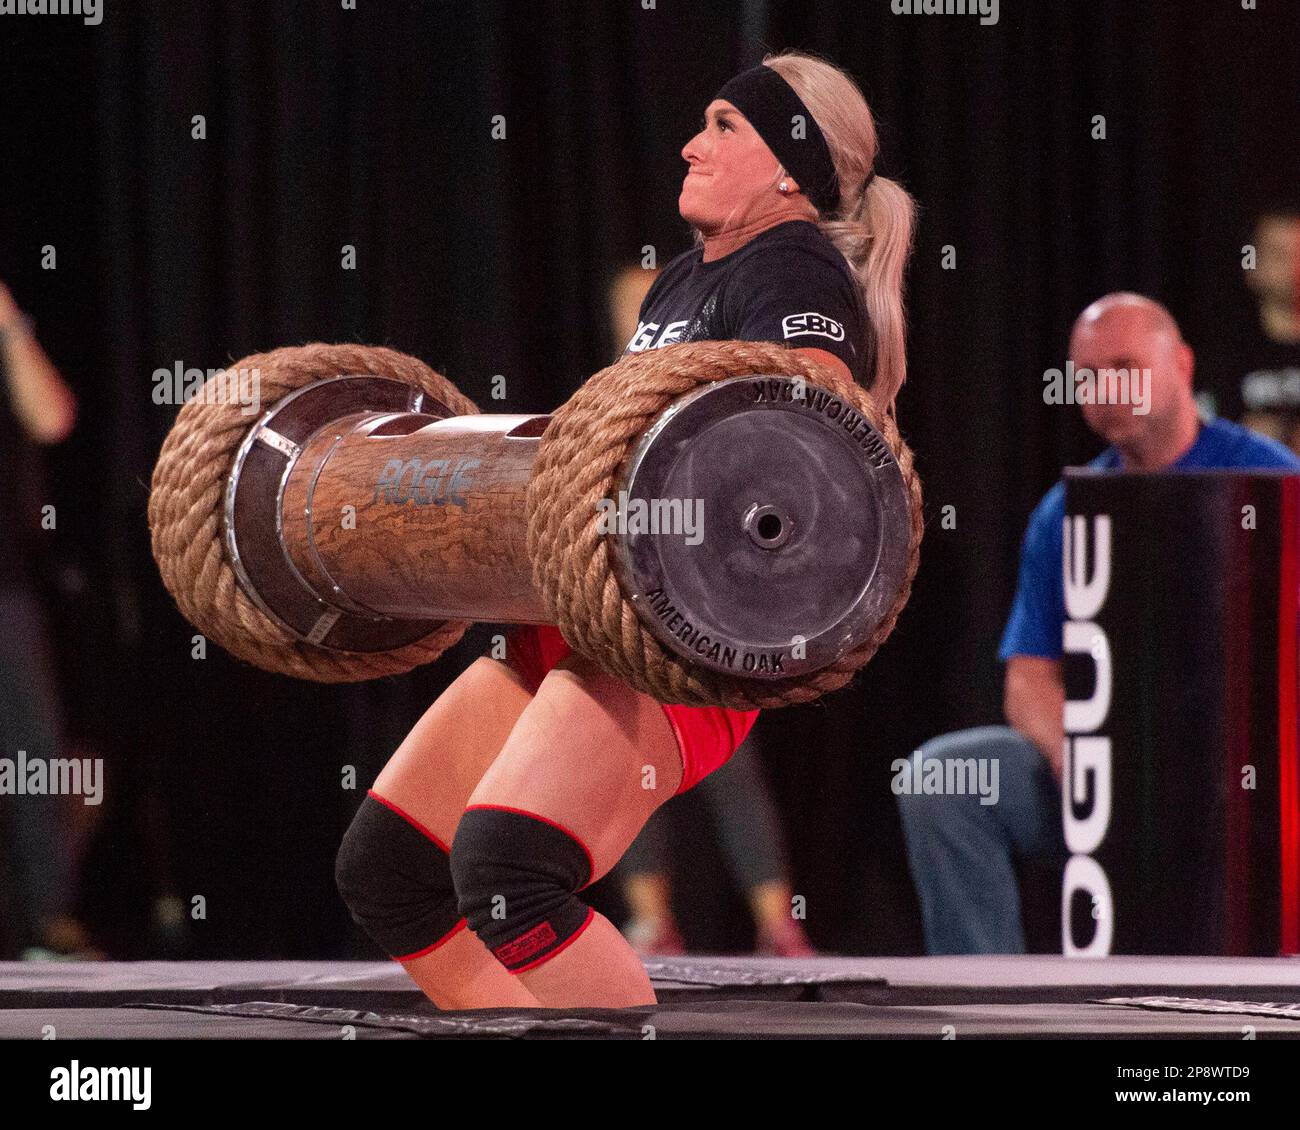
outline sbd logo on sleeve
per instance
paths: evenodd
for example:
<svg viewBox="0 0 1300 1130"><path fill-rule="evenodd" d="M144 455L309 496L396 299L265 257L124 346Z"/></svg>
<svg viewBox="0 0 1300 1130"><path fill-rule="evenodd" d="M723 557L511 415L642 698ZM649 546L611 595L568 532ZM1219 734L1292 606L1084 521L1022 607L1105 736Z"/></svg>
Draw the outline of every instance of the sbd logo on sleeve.
<svg viewBox="0 0 1300 1130"><path fill-rule="evenodd" d="M842 324L816 312L807 312L787 316L782 320L783 338L812 334L824 336L838 342L844 340L845 332Z"/></svg>

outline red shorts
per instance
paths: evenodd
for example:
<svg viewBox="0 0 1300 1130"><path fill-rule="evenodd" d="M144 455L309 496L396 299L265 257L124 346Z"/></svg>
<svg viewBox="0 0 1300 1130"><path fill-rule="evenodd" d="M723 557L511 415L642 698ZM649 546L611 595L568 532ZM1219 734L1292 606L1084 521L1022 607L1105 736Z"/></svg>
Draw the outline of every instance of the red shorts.
<svg viewBox="0 0 1300 1130"><path fill-rule="evenodd" d="M675 734L682 760L683 774L677 793L685 792L729 760L755 723L760 711L739 711L716 707L699 707L665 703L662 708ZM506 661L525 681L534 695L546 673L573 652L556 627L549 625L526 625L513 628L507 639Z"/></svg>

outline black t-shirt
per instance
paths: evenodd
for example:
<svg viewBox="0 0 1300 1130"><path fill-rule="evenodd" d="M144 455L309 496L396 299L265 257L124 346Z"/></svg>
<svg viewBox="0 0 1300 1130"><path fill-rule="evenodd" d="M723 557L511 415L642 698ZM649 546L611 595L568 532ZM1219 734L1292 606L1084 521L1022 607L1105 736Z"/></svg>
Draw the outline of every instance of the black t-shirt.
<svg viewBox="0 0 1300 1130"><path fill-rule="evenodd" d="M1261 329L1256 309L1252 306L1235 318L1230 310L1223 323L1210 330L1201 329L1192 339L1196 354L1195 384L1199 394L1209 394L1215 414L1236 420L1242 419L1244 413L1272 413L1285 417L1294 417L1300 410L1300 344L1284 344L1267 337Z"/></svg>
<svg viewBox="0 0 1300 1130"><path fill-rule="evenodd" d="M1275 341L1258 333L1248 349L1243 351L1237 360L1244 370L1241 379L1241 396L1247 411L1284 411L1294 413L1300 410L1300 344L1288 344Z"/></svg>
<svg viewBox="0 0 1300 1130"><path fill-rule="evenodd" d="M672 259L653 283L642 303L637 330L623 353L635 353L679 342L702 340L774 341L796 348L820 348L842 359L857 381L868 387L874 375L874 341L860 290L845 259L814 223L793 219L766 230L734 252L708 263L702 262L703 250L699 246Z"/></svg>

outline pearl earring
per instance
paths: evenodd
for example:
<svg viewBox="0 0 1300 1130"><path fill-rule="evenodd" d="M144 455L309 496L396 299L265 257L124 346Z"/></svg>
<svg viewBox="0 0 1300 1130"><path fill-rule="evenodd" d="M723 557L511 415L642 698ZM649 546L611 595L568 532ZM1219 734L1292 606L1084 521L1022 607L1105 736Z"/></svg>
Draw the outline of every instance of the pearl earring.
<svg viewBox="0 0 1300 1130"><path fill-rule="evenodd" d="M789 188L788 182L782 180L779 185L779 191L783 193L788 193Z"/></svg>

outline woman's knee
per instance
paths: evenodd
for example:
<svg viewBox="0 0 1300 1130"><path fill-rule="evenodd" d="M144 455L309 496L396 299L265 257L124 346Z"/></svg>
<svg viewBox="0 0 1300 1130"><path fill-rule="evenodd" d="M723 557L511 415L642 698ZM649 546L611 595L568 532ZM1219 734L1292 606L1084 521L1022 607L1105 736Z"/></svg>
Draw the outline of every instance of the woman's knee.
<svg viewBox="0 0 1300 1130"><path fill-rule="evenodd" d="M451 869L460 911L470 928L505 967L516 973L535 967L565 949L589 925L593 913L575 894L593 880L594 865L590 851L571 831L543 817L506 806L478 805L469 807L461 818L451 850Z"/></svg>
<svg viewBox="0 0 1300 1130"><path fill-rule="evenodd" d="M354 921L390 956L403 961L428 952L454 934L460 925L460 915L447 846L402 810L372 791L365 797L345 835L336 856L334 881Z"/></svg>

